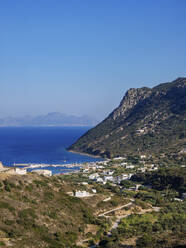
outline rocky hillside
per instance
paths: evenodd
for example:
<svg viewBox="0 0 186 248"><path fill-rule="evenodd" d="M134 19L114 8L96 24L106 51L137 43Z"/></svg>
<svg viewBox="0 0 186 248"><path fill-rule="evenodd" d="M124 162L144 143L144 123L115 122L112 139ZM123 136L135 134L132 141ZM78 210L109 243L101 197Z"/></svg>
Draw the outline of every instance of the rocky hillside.
<svg viewBox="0 0 186 248"><path fill-rule="evenodd" d="M143 152L144 153L152 152L179 151L186 147L186 78L178 78L175 81L161 84L151 89L146 87L136 89L132 88L127 91L118 108L117 108L102 122L94 128L90 130L68 149L78 152L83 152L104 157L109 157L126 154Z"/></svg>

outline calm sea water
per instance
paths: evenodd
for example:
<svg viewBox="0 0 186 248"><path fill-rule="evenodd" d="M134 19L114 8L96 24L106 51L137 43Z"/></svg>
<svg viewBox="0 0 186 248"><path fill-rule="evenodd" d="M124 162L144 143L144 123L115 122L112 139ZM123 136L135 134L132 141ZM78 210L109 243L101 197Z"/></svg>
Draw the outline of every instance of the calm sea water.
<svg viewBox="0 0 186 248"><path fill-rule="evenodd" d="M100 159L73 153L66 151L66 148L74 142L83 134L90 129L87 127L0 127L0 159L6 166L11 166L15 163L35 163L58 164L79 163L88 162L92 162ZM54 174L57 173L63 172L63 167L59 168L47 168L52 170Z"/></svg>

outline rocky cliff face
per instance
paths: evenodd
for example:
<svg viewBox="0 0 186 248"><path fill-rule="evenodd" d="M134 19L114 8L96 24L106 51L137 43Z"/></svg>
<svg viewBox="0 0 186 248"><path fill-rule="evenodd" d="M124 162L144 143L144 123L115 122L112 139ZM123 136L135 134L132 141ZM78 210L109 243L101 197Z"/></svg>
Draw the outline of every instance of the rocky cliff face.
<svg viewBox="0 0 186 248"><path fill-rule="evenodd" d="M161 84L151 89L145 87L138 89L131 89L127 91L118 108L117 108L102 122L94 128L90 130L68 149L81 152L84 152L97 155L110 157L127 153L148 152L158 152L170 149L176 150L174 149L184 148L186 145L186 78L179 78L172 82Z"/></svg>
<svg viewBox="0 0 186 248"><path fill-rule="evenodd" d="M126 117L130 110L141 101L148 97L151 93L151 89L147 88L138 88L140 89L131 88L131 89L127 91L118 108L111 113L109 117L113 118L114 120L122 116L123 118Z"/></svg>

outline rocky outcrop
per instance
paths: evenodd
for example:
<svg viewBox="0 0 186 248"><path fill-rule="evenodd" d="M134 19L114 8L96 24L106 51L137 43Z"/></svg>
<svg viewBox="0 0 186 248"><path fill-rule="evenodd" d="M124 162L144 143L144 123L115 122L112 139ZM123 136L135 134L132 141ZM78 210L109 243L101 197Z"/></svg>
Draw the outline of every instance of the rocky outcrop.
<svg viewBox="0 0 186 248"><path fill-rule="evenodd" d="M131 89L127 91L120 104L119 107L112 112L109 117L114 119L114 120L121 116L124 117L126 117L130 110L137 104L141 101L147 98L151 93L151 89L147 88L140 88L134 89L136 88L131 88Z"/></svg>

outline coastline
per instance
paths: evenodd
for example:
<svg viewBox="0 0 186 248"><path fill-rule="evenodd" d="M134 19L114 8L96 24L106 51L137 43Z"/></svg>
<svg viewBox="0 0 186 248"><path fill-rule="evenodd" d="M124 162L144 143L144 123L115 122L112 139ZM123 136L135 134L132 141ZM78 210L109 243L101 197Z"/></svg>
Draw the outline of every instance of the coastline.
<svg viewBox="0 0 186 248"><path fill-rule="evenodd" d="M69 152L74 153L87 156L95 158L99 158L104 159L104 158L98 155L94 155L83 152L79 152L72 150L65 149Z"/></svg>

